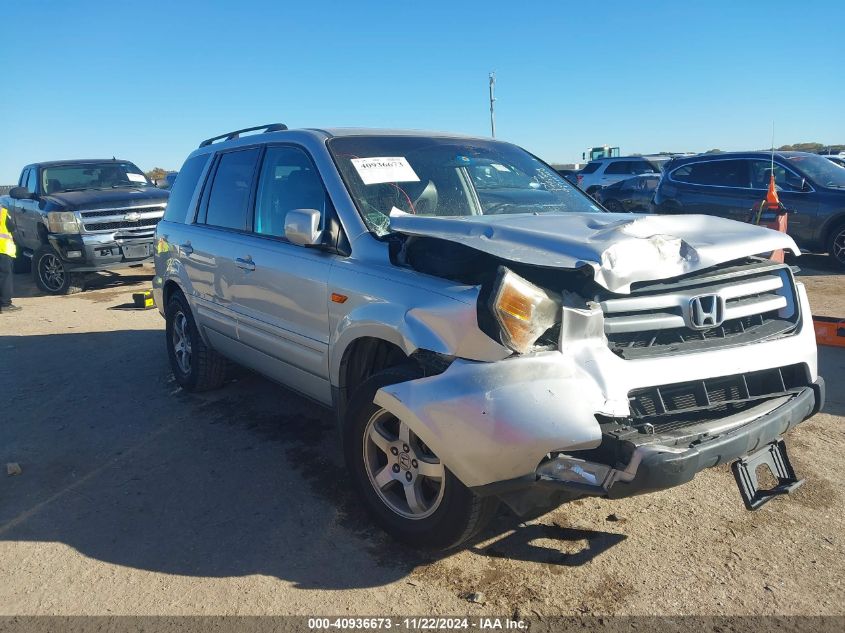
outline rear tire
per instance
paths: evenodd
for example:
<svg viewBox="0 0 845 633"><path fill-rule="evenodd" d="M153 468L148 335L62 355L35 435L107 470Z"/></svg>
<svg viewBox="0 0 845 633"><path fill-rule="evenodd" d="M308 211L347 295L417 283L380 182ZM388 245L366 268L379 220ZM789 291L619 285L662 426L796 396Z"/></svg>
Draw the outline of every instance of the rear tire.
<svg viewBox="0 0 845 633"><path fill-rule="evenodd" d="M841 269L845 269L845 222L834 228L831 232L828 242L828 252L831 259L835 265Z"/></svg>
<svg viewBox="0 0 845 633"><path fill-rule="evenodd" d="M178 384L187 391L198 392L217 389L224 383L226 375L226 359L206 345L200 336L194 319L185 297L177 292L168 302L165 313L166 323L166 337L168 356L174 376Z"/></svg>
<svg viewBox="0 0 845 633"><path fill-rule="evenodd" d="M349 405L343 430L345 459L354 488L375 522L394 538L412 547L439 550L452 548L468 540L486 525L496 512L498 500L492 497L479 497L461 483L404 423L373 402L376 393L381 387L419 378L422 374L411 365L385 369L365 381L357 390Z"/></svg>
<svg viewBox="0 0 845 633"><path fill-rule="evenodd" d="M65 295L78 293L84 291L85 279L84 274L68 272L62 259L51 246L45 244L38 248L32 258L32 273L36 284L43 292L53 295Z"/></svg>

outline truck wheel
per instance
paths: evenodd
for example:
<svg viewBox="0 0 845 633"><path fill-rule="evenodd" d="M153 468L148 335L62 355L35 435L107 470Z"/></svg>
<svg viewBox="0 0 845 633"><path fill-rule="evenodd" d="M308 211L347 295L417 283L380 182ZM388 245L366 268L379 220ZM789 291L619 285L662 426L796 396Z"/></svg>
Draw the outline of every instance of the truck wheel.
<svg viewBox="0 0 845 633"><path fill-rule="evenodd" d="M596 199L596 193L599 191L600 187L590 187L586 192L591 198Z"/></svg>
<svg viewBox="0 0 845 633"><path fill-rule="evenodd" d="M365 381L349 404L343 432L345 457L354 488L375 521L391 536L412 547L442 550L457 546L477 533L494 515L498 505L497 498L477 496L460 482L404 422L373 402L376 393L381 387L421 377L421 373L410 365L383 370Z"/></svg>
<svg viewBox="0 0 845 633"><path fill-rule="evenodd" d="M68 272L62 260L52 247L48 245L42 245L34 254L32 260L32 273L37 286L43 291L49 294L58 295L74 294L83 291L85 280L84 274Z"/></svg>
<svg viewBox="0 0 845 633"><path fill-rule="evenodd" d="M845 223L834 228L829 239L828 251L831 258L836 265L840 268L845 268Z"/></svg>
<svg viewBox="0 0 845 633"><path fill-rule="evenodd" d="M166 341L169 361L177 383L185 390L195 392L211 390L219 388L225 380L226 368L226 360L203 342L187 302L183 295L176 293L168 302L165 313L166 323Z"/></svg>

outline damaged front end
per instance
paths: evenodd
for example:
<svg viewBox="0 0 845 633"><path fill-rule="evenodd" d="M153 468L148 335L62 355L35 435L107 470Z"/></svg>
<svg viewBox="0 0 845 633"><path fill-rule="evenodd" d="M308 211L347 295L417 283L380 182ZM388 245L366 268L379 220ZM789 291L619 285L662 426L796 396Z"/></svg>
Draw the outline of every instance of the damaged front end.
<svg viewBox="0 0 845 633"><path fill-rule="evenodd" d="M804 326L809 310L806 294L788 267L763 259L747 256L672 278L628 280L614 291L597 281L590 268L558 269L506 261L489 253L475 254L482 262L453 267L436 258L434 264L414 250L414 243L404 245L405 264L422 269L441 266L440 276L472 277L479 287L478 322L480 329L515 353L494 363L456 359L440 374L380 389L375 402L406 422L462 482L479 494L496 494L521 515L584 495L618 498L683 484L704 468L740 458L767 444L820 409L824 394L823 382L817 375L813 328ZM430 256L438 242L417 236ZM465 246L450 244L457 258L468 258Z"/></svg>

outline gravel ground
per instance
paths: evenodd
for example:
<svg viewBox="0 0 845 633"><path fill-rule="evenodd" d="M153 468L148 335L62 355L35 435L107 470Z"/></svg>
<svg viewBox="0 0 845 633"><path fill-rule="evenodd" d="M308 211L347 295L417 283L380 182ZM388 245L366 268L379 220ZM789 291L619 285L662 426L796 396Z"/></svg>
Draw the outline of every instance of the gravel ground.
<svg viewBox="0 0 845 633"><path fill-rule="evenodd" d="M787 435L793 463L807 483L789 498L776 500L755 513L745 511L728 468L708 469L685 487L617 502L586 498L522 526L503 514L474 544L440 559L403 550L371 526L349 491L331 414L248 371L238 371L224 390L202 395L184 394L172 381L165 356L163 322L157 311L120 310L133 293L150 285L149 268L119 275L100 275L85 294L54 298L39 295L25 275L15 277L22 313L0 315L0 379L4 405L0 420L0 465L17 461L23 471L15 477L0 471L0 615L21 614L518 614L524 616L598 614L845 614L845 522L839 472L845 469L845 349L820 348L820 366L829 384L826 410ZM815 311L845 318L843 277L827 268L823 258L800 259ZM472 592L481 593L478 605L465 599Z"/></svg>

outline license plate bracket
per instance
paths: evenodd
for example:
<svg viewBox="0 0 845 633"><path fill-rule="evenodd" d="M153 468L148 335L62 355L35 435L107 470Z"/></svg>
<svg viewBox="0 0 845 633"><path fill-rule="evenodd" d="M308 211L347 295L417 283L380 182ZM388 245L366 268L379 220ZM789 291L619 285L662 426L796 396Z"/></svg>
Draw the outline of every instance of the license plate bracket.
<svg viewBox="0 0 845 633"><path fill-rule="evenodd" d="M122 246L124 258L128 260L135 259L140 259L148 257L150 254L149 244L126 244Z"/></svg>
<svg viewBox="0 0 845 633"><path fill-rule="evenodd" d="M784 440L778 439L752 454L733 462L731 467L744 503L748 510L755 510L777 496L791 493L804 483L804 479L798 479L788 457ZM757 469L761 466L766 466L778 482L774 487L767 489L760 489L757 476Z"/></svg>

